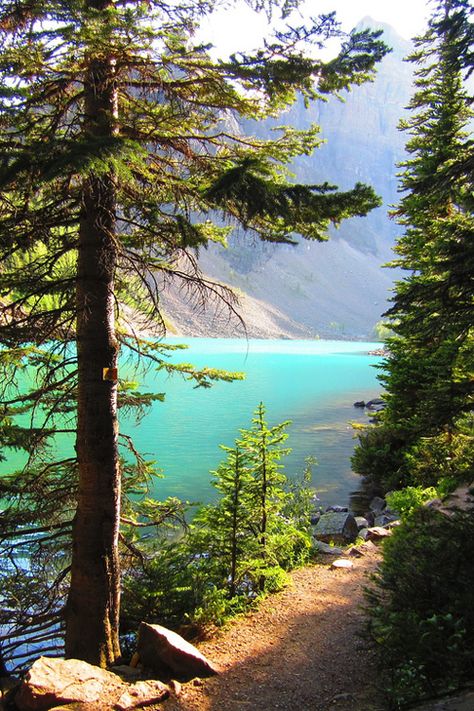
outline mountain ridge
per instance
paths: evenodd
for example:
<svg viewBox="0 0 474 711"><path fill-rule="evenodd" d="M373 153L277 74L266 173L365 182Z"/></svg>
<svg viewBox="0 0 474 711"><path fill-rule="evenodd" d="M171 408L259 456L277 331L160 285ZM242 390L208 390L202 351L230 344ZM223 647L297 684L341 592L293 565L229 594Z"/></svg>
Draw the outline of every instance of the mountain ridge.
<svg viewBox="0 0 474 711"><path fill-rule="evenodd" d="M328 243L302 241L296 247L261 243L242 233L232 235L227 249L213 245L199 255L198 264L207 277L235 288L242 296L241 314L252 336L287 337L371 338L376 324L387 307L392 284L397 274L380 266L393 258L392 248L400 228L387 215L388 208L397 202L397 165L404 157L405 136L396 128L411 95L412 69L402 58L410 52L411 44L402 38L390 26L365 18L357 27L383 28L385 41L394 48L380 64L375 80L344 94L344 104L333 97L327 103L315 102L307 110L299 100L280 118L245 125L244 130L265 138L277 125L288 124L300 129L317 122L327 142L311 155L298 158L292 167L298 181L312 183L327 181L347 190L359 181L371 184L382 197L383 205L365 217L348 219L337 229L330 229ZM237 327L233 321L216 328L219 319L211 303L204 312L173 287L163 294L164 310L182 335L233 335ZM259 308L262 322L259 331Z"/></svg>

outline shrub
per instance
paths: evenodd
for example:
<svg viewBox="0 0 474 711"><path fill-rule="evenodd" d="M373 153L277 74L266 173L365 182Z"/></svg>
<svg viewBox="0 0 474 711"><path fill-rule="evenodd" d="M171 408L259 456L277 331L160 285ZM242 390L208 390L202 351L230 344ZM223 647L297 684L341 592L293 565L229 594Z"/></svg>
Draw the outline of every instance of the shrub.
<svg viewBox="0 0 474 711"><path fill-rule="evenodd" d="M417 700L457 688L474 674L474 518L471 513L457 512L450 518L430 509L420 508L410 514L384 546L384 561L373 578L373 586L367 591L368 633L380 652L380 663L384 671L385 686L392 709L399 709Z"/></svg>
<svg viewBox="0 0 474 711"><path fill-rule="evenodd" d="M397 512L403 517L405 517L421 506L426 502L438 496L437 490L433 487L424 488L408 486L404 489L387 494L386 498L389 508Z"/></svg>

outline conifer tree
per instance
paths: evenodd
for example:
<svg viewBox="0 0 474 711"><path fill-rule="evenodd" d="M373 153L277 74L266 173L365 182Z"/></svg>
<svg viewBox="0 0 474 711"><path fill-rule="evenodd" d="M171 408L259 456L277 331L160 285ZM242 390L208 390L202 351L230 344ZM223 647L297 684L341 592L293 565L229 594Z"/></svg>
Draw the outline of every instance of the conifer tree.
<svg viewBox="0 0 474 711"><path fill-rule="evenodd" d="M317 17L308 26L280 31L256 53L213 62L206 47L193 44L192 35L200 19L211 12L216 4L200 0L182 3L99 0L5 0L0 11L0 296L4 418L24 417L20 423L9 423L3 435L7 445L24 449L30 457L17 503L40 480L51 497L48 514L43 506L44 521L53 520L66 534L73 524L70 589L66 609L66 654L105 666L119 656L118 627L120 585L118 543L121 506L118 407L149 404L157 395L128 392L118 376L118 350L124 347L166 368L162 347L139 337L127 314L140 311L143 318L162 324L159 299L164 280L176 278L187 287L232 301L231 292L203 278L196 267L195 250L213 240L222 241L233 225L240 225L262 239L292 243L295 232L309 239L323 239L328 223L365 213L379 203L372 189L360 184L343 193L327 184L303 186L287 182L283 167L297 154L311 151L318 143L316 127L305 133L289 128L268 142L247 137L232 129L232 117L262 118L287 106L299 91L309 101L366 80L387 49L370 31L348 36L337 59L327 62L305 57L303 46L341 35L333 15ZM66 462L53 462L46 446L57 430L76 435L74 449ZM54 492L65 489L78 502L75 514L54 504ZM193 374L186 365L182 371L205 386L216 373ZM214 224L218 210L227 218L226 228ZM270 13L279 3L255 4ZM283 16L295 3L283 3ZM15 488L15 475L6 481Z"/></svg>
<svg viewBox="0 0 474 711"><path fill-rule="evenodd" d="M269 544L269 537L283 506L285 495L283 487L286 478L282 471L279 462L282 457L288 454L290 450L281 446L288 436L285 431L290 422L286 421L270 428L265 419L265 406L260 402L252 421L252 428L246 432L243 442L249 457L253 481L252 485L255 515L254 523L262 569L268 566L270 557ZM261 590L265 590L265 576L263 572L260 577L259 584Z"/></svg>
<svg viewBox="0 0 474 711"><path fill-rule="evenodd" d="M451 461L450 443L462 417L472 409L473 387L472 383L474 334L472 324L474 249L474 225L472 193L472 176L465 168L472 159L473 144L467 126L472 118L471 101L464 82L466 61L473 44L471 9L465 0L441 0L437 4L425 35L415 40L415 50L410 60L416 63L416 91L410 103L411 117L400 125L410 136L407 143L408 159L402 164L401 187L403 195L396 213L405 230L396 247L398 258L392 263L408 273L397 285L392 307L388 310L389 324L395 335L388 339L389 356L384 364L381 379L386 388L386 407L378 427L362 437L354 462L359 471L384 482L388 487L412 483L414 452L419 458L443 438L447 445L441 465L423 484L433 484L447 472L446 457Z"/></svg>
<svg viewBox="0 0 474 711"><path fill-rule="evenodd" d="M191 539L191 548L209 557L211 566L214 570L214 576L220 579L221 587L226 587L231 598L236 594L237 586L246 571L244 561L249 558L248 544L253 508L250 492L252 477L247 454L237 441L234 448L221 445L222 450L227 454L226 460L222 461L216 471L211 473L215 476L213 483L219 494L218 501L202 508L194 518Z"/></svg>
<svg viewBox="0 0 474 711"><path fill-rule="evenodd" d="M203 567L209 571L209 580L214 580L219 587L226 589L230 598L237 594L239 586L246 588L248 593L265 592L268 575L287 566L288 561L295 560L303 548L310 549L306 530L310 514L308 503L298 508L304 498L311 495L306 471L304 481L293 485L299 488L298 496L293 491L279 461L292 451L283 445L287 438L288 420L271 427L267 423L265 406L261 402L253 415L251 428L241 430L233 448L221 446L228 456L214 473L214 485L220 494L218 500L200 509L193 522L189 545L191 550L206 558Z"/></svg>

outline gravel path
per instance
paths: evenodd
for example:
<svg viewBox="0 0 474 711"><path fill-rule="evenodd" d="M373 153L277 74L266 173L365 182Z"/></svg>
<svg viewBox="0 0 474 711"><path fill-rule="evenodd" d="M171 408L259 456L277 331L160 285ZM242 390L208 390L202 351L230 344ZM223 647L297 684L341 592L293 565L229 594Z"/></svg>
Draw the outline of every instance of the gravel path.
<svg viewBox="0 0 474 711"><path fill-rule="evenodd" d="M385 705L375 687L376 675L373 655L359 636L363 625L363 615L360 609L363 587L367 582L367 574L374 569L379 559L379 552L372 552L362 558L353 559L354 567L348 570L331 570L329 564L317 565L300 569L293 574L293 585L280 593L267 599L258 610L236 621L211 640L199 645L200 650L221 669L220 676L183 685L180 694L163 704L164 711L243 711L250 709L257 711L283 710L300 711L382 711Z"/></svg>

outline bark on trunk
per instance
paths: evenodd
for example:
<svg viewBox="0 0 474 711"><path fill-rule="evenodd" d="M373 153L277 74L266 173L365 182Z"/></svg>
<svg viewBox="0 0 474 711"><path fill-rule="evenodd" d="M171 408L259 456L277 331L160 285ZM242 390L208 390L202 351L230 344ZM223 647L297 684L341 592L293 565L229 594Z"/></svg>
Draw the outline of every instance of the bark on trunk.
<svg viewBox="0 0 474 711"><path fill-rule="evenodd" d="M120 512L120 473L118 451L117 384L114 371L117 367L118 346L115 335L114 311L115 307L114 282L117 254L115 238L116 205L114 176L109 174L91 176L84 184L82 212L79 230L77 285L78 420L76 445L79 469L78 503L73 532L71 585L66 610L66 657L78 658L100 666L109 665L120 656L118 633L120 582L118 543ZM116 93L113 59L90 59L85 84L85 135L100 140L114 135L116 119Z"/></svg>

